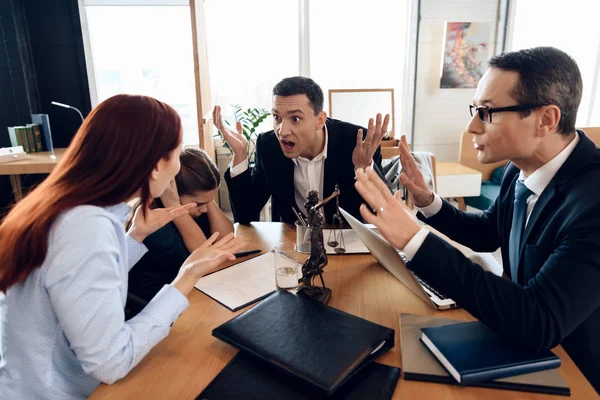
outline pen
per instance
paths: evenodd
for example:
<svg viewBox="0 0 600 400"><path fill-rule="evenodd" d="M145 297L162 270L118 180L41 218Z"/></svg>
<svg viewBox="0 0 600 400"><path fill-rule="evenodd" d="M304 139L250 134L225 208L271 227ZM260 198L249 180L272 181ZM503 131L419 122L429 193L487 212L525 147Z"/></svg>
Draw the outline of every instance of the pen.
<svg viewBox="0 0 600 400"><path fill-rule="evenodd" d="M257 249L256 250L252 250L243 252L236 253L233 255L237 258L240 258L246 256L258 253L259 253L263 250Z"/></svg>
<svg viewBox="0 0 600 400"><path fill-rule="evenodd" d="M296 209L296 208L292 206L292 210L300 222L303 226L307 226L307 225L304 219L301 215Z"/></svg>

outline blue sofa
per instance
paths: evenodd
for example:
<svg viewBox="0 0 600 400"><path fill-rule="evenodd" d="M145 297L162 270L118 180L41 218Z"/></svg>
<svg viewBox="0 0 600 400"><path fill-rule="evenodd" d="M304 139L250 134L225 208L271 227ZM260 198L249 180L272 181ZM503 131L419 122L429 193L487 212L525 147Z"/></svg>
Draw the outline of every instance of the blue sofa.
<svg viewBox="0 0 600 400"><path fill-rule="evenodd" d="M481 210L485 210L491 206L499 194L501 179L505 165L497 168L492 172L490 180L486 180L482 181L481 192L480 196L476 197L464 197L465 204Z"/></svg>

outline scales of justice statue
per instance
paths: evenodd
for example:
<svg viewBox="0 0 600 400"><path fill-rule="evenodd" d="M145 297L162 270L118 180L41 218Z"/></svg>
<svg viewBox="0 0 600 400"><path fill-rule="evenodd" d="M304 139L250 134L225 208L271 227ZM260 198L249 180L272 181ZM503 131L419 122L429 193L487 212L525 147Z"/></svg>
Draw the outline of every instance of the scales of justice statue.
<svg viewBox="0 0 600 400"><path fill-rule="evenodd" d="M315 190L311 190L307 195L307 200L304 205L308 216L308 225L310 228L310 237L311 249L310 256L302 267L303 276L301 280L302 285L299 289L299 292L317 301L327 304L331 297L332 290L326 287L322 274L323 268L328 264L328 259L324 243L323 230L324 218L319 209L333 199L338 198L340 192L337 184L334 191L331 195L319 202L319 193ZM344 252L342 232L339 228L339 239L336 233L336 223L342 219L339 213L339 201L338 199L336 213L333 217L334 227L333 231L334 239L329 238L328 242L332 247L335 246L336 253L340 254ZM313 281L318 275L322 286L316 286ZM342 247L338 246L342 243Z"/></svg>

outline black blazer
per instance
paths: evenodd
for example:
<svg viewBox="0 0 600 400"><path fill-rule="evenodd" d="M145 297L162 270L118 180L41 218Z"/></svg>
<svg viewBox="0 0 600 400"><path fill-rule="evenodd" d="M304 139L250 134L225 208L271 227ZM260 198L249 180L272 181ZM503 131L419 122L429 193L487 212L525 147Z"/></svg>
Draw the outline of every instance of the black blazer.
<svg viewBox="0 0 600 400"><path fill-rule="evenodd" d="M294 186L294 162L284 155L274 130L258 135L256 142L255 166L236 177L231 179L229 167L224 176L228 186L231 205L235 220L243 224L258 221L260 212L270 197L272 206L272 221L293 223L297 220L291 208L296 205ZM328 133L327 156L324 166L324 177L322 198L330 195L334 191L335 183L339 184L340 192L339 201L341 207L360 220L362 220L359 211L362 199L354 187L355 175L352 154L356 144L356 136L360 128L366 136L367 129L346 122L327 118L326 123ZM335 200L331 200L324 208L324 214L327 222L332 223L331 217L335 210ZM381 153L379 147L373 158L375 167L381 170Z"/></svg>
<svg viewBox="0 0 600 400"><path fill-rule="evenodd" d="M582 132L578 132L580 140L572 153L540 196L531 214L525 230L518 269L518 284L485 271L437 236L429 234L408 267L447 296L451 297L474 316L499 333L521 344L537 350L550 349L560 343L600 394L600 371L597 367L600 359L600 150ZM514 203L514 189L519 170L510 162L504 172L499 195L494 204L481 215L462 212L445 201L439 213L428 219L419 213L419 218L458 242L478 252L491 252L501 247L505 275L511 276L508 253Z"/></svg>

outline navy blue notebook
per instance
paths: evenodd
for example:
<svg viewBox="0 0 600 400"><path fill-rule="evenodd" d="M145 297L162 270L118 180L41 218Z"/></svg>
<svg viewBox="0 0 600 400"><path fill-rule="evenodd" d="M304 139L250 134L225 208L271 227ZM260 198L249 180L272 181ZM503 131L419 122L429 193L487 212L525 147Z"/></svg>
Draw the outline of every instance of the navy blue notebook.
<svg viewBox="0 0 600 400"><path fill-rule="evenodd" d="M540 353L536 353L516 345L495 333L483 323L477 321L437 327L422 328L421 340L459 384L470 385L489 380L518 375L560 367L561 361L555 354L548 350Z"/></svg>

